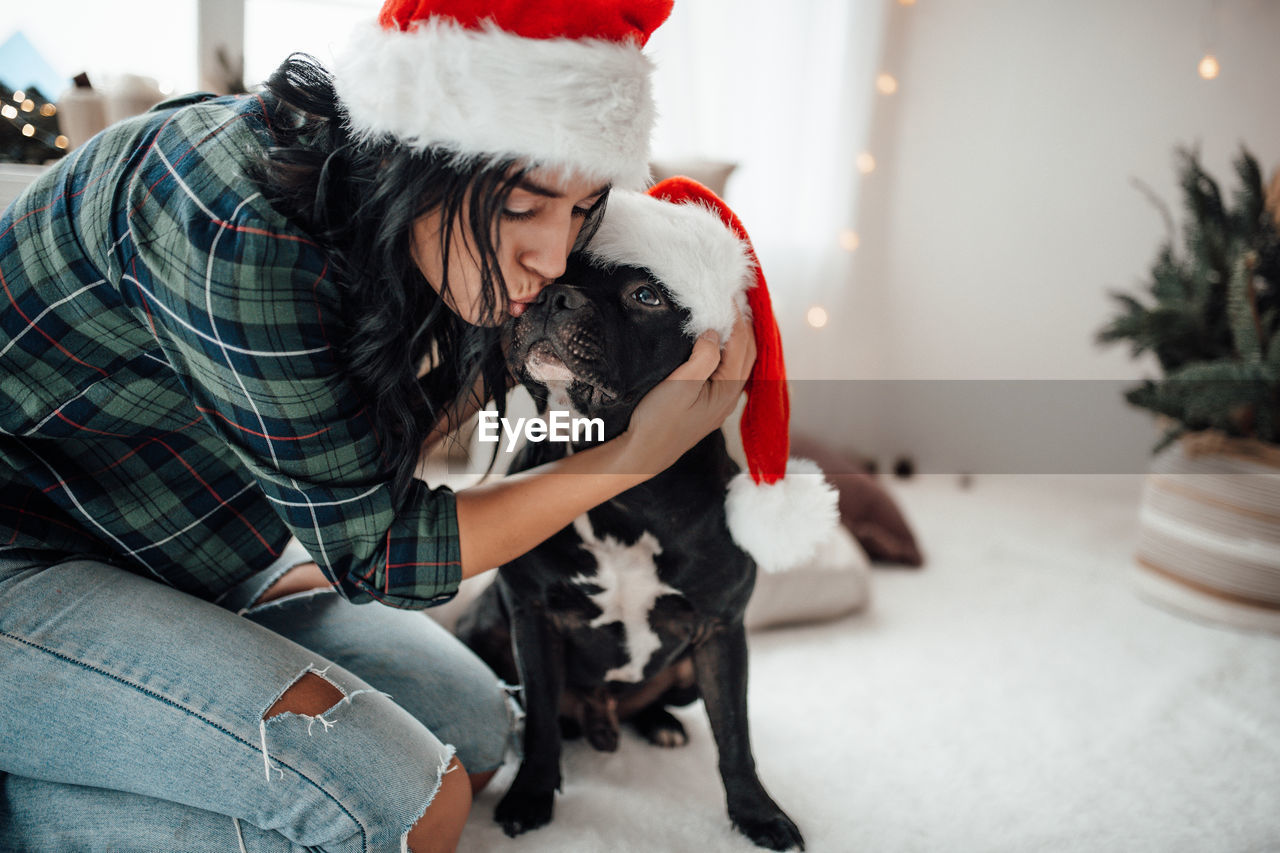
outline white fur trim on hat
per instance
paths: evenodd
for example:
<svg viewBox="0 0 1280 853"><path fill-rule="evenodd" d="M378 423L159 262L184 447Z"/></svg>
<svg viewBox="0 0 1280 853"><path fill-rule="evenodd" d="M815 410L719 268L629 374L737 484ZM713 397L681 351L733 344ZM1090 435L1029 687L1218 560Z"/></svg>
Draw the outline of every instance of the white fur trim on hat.
<svg viewBox="0 0 1280 853"><path fill-rule="evenodd" d="M692 337L714 328L727 341L735 321L735 310L748 315L744 293L755 281L756 268L747 243L738 239L715 212L699 204L675 204L635 192L612 192L608 200L605 215L585 251L605 263L639 267L649 270L691 315L684 328Z"/></svg>
<svg viewBox="0 0 1280 853"><path fill-rule="evenodd" d="M837 492L825 479L819 465L809 460L792 458L787 461L786 475L775 483L767 485L754 483L747 471L740 472L729 482L725 504L728 528L734 541L756 561L758 567L764 572L781 572L800 566L814 555L819 545L826 541L838 523Z"/></svg>
<svg viewBox="0 0 1280 853"><path fill-rule="evenodd" d="M434 18L406 32L370 23L359 28L334 68L335 89L352 128L361 139L389 135L419 150L438 147L456 152L460 159L510 157L626 187L641 188L647 183L650 134L654 118L650 81L651 62L635 43L587 39L536 39L517 36L489 24L482 30L466 29L445 18Z"/></svg>

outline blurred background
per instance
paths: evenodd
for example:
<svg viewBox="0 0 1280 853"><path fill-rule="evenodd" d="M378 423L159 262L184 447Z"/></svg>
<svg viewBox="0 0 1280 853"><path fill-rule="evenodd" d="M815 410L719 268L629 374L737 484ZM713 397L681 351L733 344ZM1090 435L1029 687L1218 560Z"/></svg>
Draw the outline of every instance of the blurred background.
<svg viewBox="0 0 1280 853"><path fill-rule="evenodd" d="M820 461L840 493L844 538L798 574L760 579L751 627L827 623L753 638L752 712L764 776L819 850L1277 850L1280 644L1264 632L1280 633L1280 185L1280 0L680 0L649 44L660 116L653 142L653 175L687 173L718 190L745 223L764 268L786 345L796 449ZM370 0L69 0L53 5L16 0L0 16L0 206L95 130L177 93L252 91L291 50L329 61L381 4ZM643 815L671 808L671 760L627 740L615 765L578 751L567 753L579 809L525 844L527 850L688 849L688 826L657 829ZM724 827L705 721L685 714L694 739L677 772L680 799L706 821L699 849L740 849ZM473 814L472 850L502 845L485 804ZM610 830L637 814L632 849Z"/></svg>
<svg viewBox="0 0 1280 853"><path fill-rule="evenodd" d="M1094 334L1112 310L1106 292L1138 283L1168 226L1136 181L1177 210L1176 146L1196 147L1208 173L1229 178L1232 159L1247 145L1269 179L1280 162L1280 112L1273 108L1280 71L1280 4L1272 0L1125 0L1058 3L1047 0L794 0L783 7L758 0L684 0L651 41L660 117L654 139L655 174L682 170L720 188L747 225L769 278L794 380L893 380L835 394L830 386L798 387L797 423L808 430L839 421L847 448L880 460L908 452L927 470L1030 470L1036 448L1010 456L1013 435L1040 435L1040 449L1066 445L1090 457L1080 470L1141 472L1154 434L1150 421L1124 404L1117 381L1143 376L1154 364L1093 343ZM353 26L377 13L374 0L70 0L52 7L32 2L11 3L0 23L0 81L8 92L30 90L56 102L82 71L105 98L144 103L150 86L159 95L254 87L293 49L330 61ZM949 417L973 425L963 442L920 428L946 387L897 381L996 380L975 410L947 401ZM1007 380L1081 380L1061 412ZM74 144L46 118L23 154L39 160L65 149L37 149L39 140ZM31 117L17 102L0 129L15 138ZM1004 426L990 423L991 397L1003 398ZM1070 415L1089 410L1087 425ZM1056 459L1042 469L1065 470Z"/></svg>

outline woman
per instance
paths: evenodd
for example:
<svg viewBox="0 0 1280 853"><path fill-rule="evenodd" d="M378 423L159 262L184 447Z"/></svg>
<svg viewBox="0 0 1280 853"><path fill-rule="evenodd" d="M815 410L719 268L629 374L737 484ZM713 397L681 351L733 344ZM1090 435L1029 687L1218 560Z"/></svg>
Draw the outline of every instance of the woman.
<svg viewBox="0 0 1280 853"><path fill-rule="evenodd" d="M665 468L730 414L755 355L750 334L701 338L690 360L642 402L624 436L541 469L455 494L412 478L426 436L439 436L489 396L502 405L507 381L497 328L560 274L571 248L590 234L612 187L643 181L652 112L642 45L670 4L646 0L476 8L473 3L392 2L330 76L311 62L292 57L259 96L183 99L104 132L42 177L0 219L0 761L0 849L342 850L453 850L473 794L501 762L511 728L507 693L475 657L417 611L454 596L459 580L513 559L588 510Z"/></svg>

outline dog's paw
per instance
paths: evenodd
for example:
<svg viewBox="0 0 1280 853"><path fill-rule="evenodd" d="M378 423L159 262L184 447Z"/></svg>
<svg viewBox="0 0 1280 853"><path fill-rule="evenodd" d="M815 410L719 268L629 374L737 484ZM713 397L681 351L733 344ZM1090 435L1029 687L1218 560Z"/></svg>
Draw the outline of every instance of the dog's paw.
<svg viewBox="0 0 1280 853"><path fill-rule="evenodd" d="M562 740L575 740L581 738L583 734L583 730L579 721L571 717L560 716L559 720L559 724Z"/></svg>
<svg viewBox="0 0 1280 853"><path fill-rule="evenodd" d="M653 745L666 748L676 748L688 744L688 736L681 722L666 710L659 708L653 710L649 710L636 717L634 723L638 732Z"/></svg>
<svg viewBox="0 0 1280 853"><path fill-rule="evenodd" d="M595 750L605 752L614 752L618 749L619 737L619 730L606 719L590 720L586 732L587 740Z"/></svg>
<svg viewBox="0 0 1280 853"><path fill-rule="evenodd" d="M554 797L554 791L542 792L527 792L511 790L504 796L495 809L494 818L497 823L501 824L506 835L513 838L525 832L544 826L552 820Z"/></svg>
<svg viewBox="0 0 1280 853"><path fill-rule="evenodd" d="M763 817L746 817L742 815L731 816L734 826L751 840L757 846L776 851L804 851L805 847L802 835L794 823L779 810L775 815Z"/></svg>

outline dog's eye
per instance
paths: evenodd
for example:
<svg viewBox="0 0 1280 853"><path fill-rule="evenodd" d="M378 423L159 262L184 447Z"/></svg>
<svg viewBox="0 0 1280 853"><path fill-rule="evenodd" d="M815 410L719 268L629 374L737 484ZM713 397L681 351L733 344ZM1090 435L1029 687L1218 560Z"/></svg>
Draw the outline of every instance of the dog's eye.
<svg viewBox="0 0 1280 853"><path fill-rule="evenodd" d="M655 307L659 307L662 303L655 290L649 286L643 286L632 292L632 298L644 305Z"/></svg>

